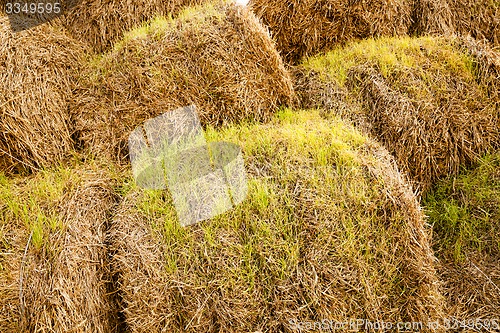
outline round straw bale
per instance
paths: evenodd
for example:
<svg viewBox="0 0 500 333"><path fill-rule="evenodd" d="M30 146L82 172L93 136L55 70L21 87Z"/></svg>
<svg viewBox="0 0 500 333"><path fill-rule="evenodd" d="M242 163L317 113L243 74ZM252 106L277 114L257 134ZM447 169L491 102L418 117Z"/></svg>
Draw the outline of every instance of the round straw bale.
<svg viewBox="0 0 500 333"><path fill-rule="evenodd" d="M417 0L415 3L413 32L417 34L435 33L442 34L446 34L455 33L463 35L470 35L478 39L486 39L495 44L500 43L500 5L499 1L483 0Z"/></svg>
<svg viewBox="0 0 500 333"><path fill-rule="evenodd" d="M459 171L461 165L472 165L483 153L500 146L500 105L494 51L490 50L491 54L482 52L480 57L474 57L471 52L465 52L454 39L425 37L417 39L394 39L368 40L352 44L345 48L339 48L324 56L310 59L304 66L317 74L303 74L312 78L316 83L305 87L318 96L302 100L306 103L318 103L325 107L332 106L331 111L350 118L380 140L396 158L399 167L415 181L423 192L427 190L436 179Z"/></svg>
<svg viewBox="0 0 500 333"><path fill-rule="evenodd" d="M127 325L131 332L163 332L167 331L204 332L276 332L293 331L314 321L346 322L353 318L362 318L372 321L397 322L406 320L427 322L442 317L443 298L439 294L433 257L423 215L412 189L401 176L387 151L336 117L324 120L317 111L291 111L287 109L272 123L230 127L222 132L210 131L210 138L236 143L242 147L249 176L248 198L234 209L211 220L186 228L180 227L169 192L131 189L112 220L111 243L115 250L113 260Z"/></svg>
<svg viewBox="0 0 500 333"><path fill-rule="evenodd" d="M166 16L170 14L177 14L184 7L203 3L207 0L139 0L130 1L102 0L97 1L91 0L78 1L78 5L70 9L62 19L63 24L75 39L86 42L96 52L100 53L110 49L115 42L122 38L124 32L140 25L151 18L159 15Z"/></svg>
<svg viewBox="0 0 500 333"><path fill-rule="evenodd" d="M87 172L79 175L62 173L44 174L40 173L33 179L3 184L0 188L0 194L4 200L0 203L1 249L0 263L2 267L0 274L0 332L114 332L119 325L118 312L114 298L108 262L107 235L108 214L114 203L109 181L97 172Z"/></svg>
<svg viewBox="0 0 500 333"><path fill-rule="evenodd" d="M452 35L455 31L455 24L452 6L451 7L447 0L414 0L413 16L412 14L413 21L409 32L413 35L420 36L426 34L433 34Z"/></svg>
<svg viewBox="0 0 500 333"><path fill-rule="evenodd" d="M499 131L498 115L493 115L486 105L483 92L474 89L453 78L440 82L447 86L444 91L436 92L435 99L416 100L408 98L405 94L391 88L389 83L373 68L357 67L350 74L355 86L361 87L363 97L370 111L369 116L373 132L389 149L397 158L399 166L421 185L422 190L427 190L434 180L449 174L457 174L461 165L470 165L483 153L494 145L498 145ZM394 75L405 80L413 90L419 86L423 89L423 83L416 73L411 71L404 71ZM483 100L475 99L482 94Z"/></svg>
<svg viewBox="0 0 500 333"><path fill-rule="evenodd" d="M245 8L228 3L219 3L186 9L177 19L158 18L143 27L127 33L123 41L117 44L113 51L96 60L88 72L82 75L82 85L72 109L73 116L79 136L84 145L92 151L117 157L123 152L130 132L146 120L170 110L193 104L197 106L202 124L218 125L229 122L250 119L257 121L267 121L279 106L290 102L293 97L293 89L291 80L269 36L256 17Z"/></svg>
<svg viewBox="0 0 500 333"><path fill-rule="evenodd" d="M463 52L471 56L474 62L474 69L477 81L487 88L490 98L493 102L500 103L500 54L499 50L495 50L490 43L485 40L478 40L470 36L454 38L453 43Z"/></svg>
<svg viewBox="0 0 500 333"><path fill-rule="evenodd" d="M13 34L6 16L0 16L0 170L12 171L22 169L31 170L52 165L59 162L72 147L71 131L68 122L69 116L67 103L71 95L72 72L77 69L79 60L84 48L78 43L66 36L62 30L44 25Z"/></svg>
<svg viewBox="0 0 500 333"><path fill-rule="evenodd" d="M274 38L277 42L277 48L288 62L298 62L302 57L311 55L331 49L337 44L356 38L364 38L372 36L403 35L407 33L411 23L412 1L406 0L386 0L364 1L332 0L303 0L299 1L263 0L251 0L250 4L256 14L270 29Z"/></svg>

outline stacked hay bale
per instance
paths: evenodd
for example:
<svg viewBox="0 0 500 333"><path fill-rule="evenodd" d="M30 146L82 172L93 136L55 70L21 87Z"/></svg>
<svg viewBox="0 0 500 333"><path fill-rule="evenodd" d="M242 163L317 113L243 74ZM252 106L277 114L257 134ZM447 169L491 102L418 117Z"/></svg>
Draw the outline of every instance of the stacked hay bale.
<svg viewBox="0 0 500 333"><path fill-rule="evenodd" d="M446 0L415 0L412 17L413 21L409 31L411 35L419 36L427 34L435 34L452 35L455 31L455 22L453 18L453 6Z"/></svg>
<svg viewBox="0 0 500 333"><path fill-rule="evenodd" d="M492 48L491 44L484 40L480 41L469 36L456 38L453 41L457 47L472 58L474 65L474 72L477 80L486 88L492 103L496 103L498 109L500 102L500 52Z"/></svg>
<svg viewBox="0 0 500 333"><path fill-rule="evenodd" d="M417 39L384 39L376 41L370 40L352 44L344 49L338 49L327 55L308 60L304 66L306 73L302 76L314 78L315 84L309 86L309 92L320 91L316 98L311 97L307 101L326 106L332 105L331 111L349 117L381 141L396 158L399 167L416 181L422 191L426 191L437 178L458 172L461 165L471 165L484 153L500 145L500 111L494 61L490 63L473 57L456 43L447 39L430 37ZM483 57L488 57L488 53L481 53ZM341 100L332 104L335 99ZM335 92L329 94L324 91Z"/></svg>
<svg viewBox="0 0 500 333"><path fill-rule="evenodd" d="M357 38L366 38L372 36L381 36L406 35L411 24L411 20L413 1L404 0L376 1L322 0L290 1L270 0L251 0L251 6L256 14L270 29L277 43L278 50L287 61L296 62L305 56L310 56L320 52L330 50L336 45Z"/></svg>
<svg viewBox="0 0 500 333"><path fill-rule="evenodd" d="M94 51L100 53L110 49L113 44L122 38L124 32L129 30L139 25L153 17L161 15L166 16L172 14L177 14L183 7L200 4L205 0L157 0L151 1L141 0L127 1L105 0L93 1L95 0L87 0L77 1L73 0L68 2L79 2L76 6L70 9L62 19L62 23L75 39L86 42Z"/></svg>
<svg viewBox="0 0 500 333"><path fill-rule="evenodd" d="M483 0L479 1L467 0L455 1L454 13L455 15L454 19L457 32L463 35L468 35L468 34L477 39L486 39L492 43L500 46L500 3L496 1Z"/></svg>
<svg viewBox="0 0 500 333"><path fill-rule="evenodd" d="M420 34L436 33L441 34L446 34L455 33L463 35L470 35L477 39L486 39L495 44L500 43L500 5L498 1L482 0L478 1L474 0L417 0L415 3L413 33Z"/></svg>
<svg viewBox="0 0 500 333"><path fill-rule="evenodd" d="M12 171L22 169L31 170L52 165L61 161L72 147L71 131L68 122L68 101L71 97L72 85L72 74L77 68L84 48L78 43L67 37L62 30L45 25L15 34L11 31L7 16L0 16L0 170Z"/></svg>
<svg viewBox="0 0 500 333"><path fill-rule="evenodd" d="M73 117L80 139L89 150L116 157L126 150L125 146L129 133L148 119L179 107L193 104L197 106L202 123L216 125L246 119L266 121L280 105L289 103L294 96L291 80L270 38L255 16L245 8L229 3L219 3L187 9L176 19L159 18L142 27L128 33L122 41L116 45L112 51L94 62L89 71L82 74L81 87L73 109Z"/></svg>
<svg viewBox="0 0 500 333"><path fill-rule="evenodd" d="M249 191L247 199L233 210L208 221L186 228L180 227L170 196L166 193L130 189L113 220L111 237L115 252L113 260L127 325L131 332L162 332L166 331L207 332L279 332L305 329L314 321L348 322L353 318L361 318L375 322L421 321L425 323L442 317L443 300L439 293L432 254L422 212L410 187L404 180L386 151L338 118L323 119L317 111L296 111L285 110L270 124L233 126L221 132L209 131L212 140L234 142L242 147L249 176Z"/></svg>
<svg viewBox="0 0 500 333"><path fill-rule="evenodd" d="M118 315L110 276L106 243L107 218L114 201L109 182L99 173L88 170L79 174L62 172L38 174L35 178L28 180L5 180L0 185L0 228L1 232L0 279L0 332L115 332L119 325Z"/></svg>

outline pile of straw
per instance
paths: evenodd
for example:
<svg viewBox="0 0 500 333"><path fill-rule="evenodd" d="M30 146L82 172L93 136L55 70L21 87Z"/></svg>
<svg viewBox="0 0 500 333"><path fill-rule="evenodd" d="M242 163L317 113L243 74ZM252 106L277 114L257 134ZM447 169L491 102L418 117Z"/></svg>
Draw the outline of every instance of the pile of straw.
<svg viewBox="0 0 500 333"><path fill-rule="evenodd" d="M119 323L114 291L111 278L107 245L108 214L114 203L114 198L108 181L94 171L83 175L84 180L79 183L71 181L66 184L65 194L35 206L25 212L31 216L29 225L42 221L43 239L39 238L40 234L31 234L19 219L24 217L0 204L0 212L7 214L15 214L2 235L2 241L9 251L9 260L2 260L3 272L0 276L0 292L2 296L0 300L0 332L97 332L102 333L115 332ZM17 188L22 195L34 197L41 194L24 185ZM26 204L21 200L18 205ZM40 216L47 216L46 220Z"/></svg>
<svg viewBox="0 0 500 333"><path fill-rule="evenodd" d="M113 219L109 236L113 252L112 271L115 277L119 298L119 306L129 332L160 332L168 327L167 321L169 317L175 316L175 309L164 302L166 297L173 291L172 282L168 280L165 271L165 259L161 242L156 233L152 232L150 225L135 209L135 205L140 197L140 192L133 192L124 198Z"/></svg>
<svg viewBox="0 0 500 333"><path fill-rule="evenodd" d="M160 15L166 16L172 14L177 14L183 7L200 4L207 0L168 0L164 1L160 0L149 1L141 0L127 1L105 0L94 1L90 0L78 1L78 6L70 9L62 19L62 24L70 33L75 39L87 43L94 51L99 53L110 49L113 44L123 37L123 33L139 25L153 17Z"/></svg>
<svg viewBox="0 0 500 333"><path fill-rule="evenodd" d="M409 31L411 35L437 34L452 35L455 31L455 24L453 16L453 6L451 6L448 0L415 0L412 17L413 21Z"/></svg>
<svg viewBox="0 0 500 333"><path fill-rule="evenodd" d="M83 48L80 44L67 37L62 30L44 25L25 31L14 34L10 29L7 16L0 16L0 170L13 171L23 169L33 170L60 162L72 147L71 131L68 122L68 101L71 97L72 72L77 70Z"/></svg>
<svg viewBox="0 0 500 333"><path fill-rule="evenodd" d="M500 146L500 106L498 76L498 55L484 43L477 42L470 38L450 39L425 37L427 38L399 40L393 39L353 43L344 50L340 49L312 61L326 66L312 71L300 69L297 89L305 90L299 93L306 107L321 106L336 114L349 118L386 146L396 159L399 167L411 177L421 191L426 191L436 179L452 174L457 174L461 166L469 166L475 163L482 154ZM338 77L332 76L330 66L338 66L343 56L347 65L341 69L347 73L346 82L340 82ZM363 51L363 44L383 50L380 54Z"/></svg>
<svg viewBox="0 0 500 333"><path fill-rule="evenodd" d="M395 0L387 1L381 0L369 1L327 0L303 0L299 1L263 0L251 0L251 5L257 16L269 27L274 38L277 42L277 48L285 59L289 62L298 62L303 56L310 56L320 52L329 50L337 44L356 38L366 38L372 36L405 35L411 25L412 1L404 0Z"/></svg>
<svg viewBox="0 0 500 333"><path fill-rule="evenodd" d="M497 108L500 108L500 53L498 49L497 50L493 49L491 44L484 40L478 40L469 36L456 38L452 41L461 51L469 55L473 60L476 80L486 87L491 101L497 104Z"/></svg>
<svg viewBox="0 0 500 333"><path fill-rule="evenodd" d="M474 318L480 319L484 325L481 331L494 332L498 330L498 325L487 326L487 321L497 317L500 306L500 236L497 231L500 227L500 151L483 157L476 167L461 172L458 176L449 177L437 183L434 189L423 199L430 222L433 226L435 250L439 260L439 274L443 284L443 290L448 300L448 316L463 320Z"/></svg>
<svg viewBox="0 0 500 333"><path fill-rule="evenodd" d="M251 5L257 15L270 29L280 52L288 62L297 63L304 57L330 50L337 45L353 39L382 36L390 36L436 34L453 35L451 34L470 35L478 39L486 39L496 44L500 43L500 6L497 2L489 0L474 1L470 0L400 0L378 1L318 0L292 1L263 0L251 0Z"/></svg>
<svg viewBox="0 0 500 333"><path fill-rule="evenodd" d="M438 291L434 260L422 213L411 188L396 169L387 151L338 119L323 120L315 110L296 114L284 115L279 124L256 125L232 129L219 139L238 143L246 154L246 167L250 174L248 198L232 211L206 222L187 228L179 227L171 199L167 193L144 192L134 189L128 193L113 220L112 243L115 250L113 265L121 294L124 318L130 332L163 332L167 331L206 332L282 332L296 329L295 323L328 319L341 322L354 318L364 318L374 321L427 321L442 318L443 300Z"/></svg>
<svg viewBox="0 0 500 333"><path fill-rule="evenodd" d="M498 1L482 0L416 0L415 4L413 20L412 32L418 34L434 33L443 34L447 34L454 33L462 35L470 35L477 39L486 39L498 45L500 42L500 5Z"/></svg>
<svg viewBox="0 0 500 333"><path fill-rule="evenodd" d="M79 138L90 151L116 156L126 150L126 144L129 133L148 119L170 110L193 104L197 106L202 124L218 125L245 119L267 121L280 105L289 103L294 96L291 80L270 38L255 16L245 8L231 4L219 3L186 9L176 20L159 18L140 28L129 32L122 41L115 46L114 50L92 64L90 70L82 75L82 85L71 111Z"/></svg>
<svg viewBox="0 0 500 333"><path fill-rule="evenodd" d="M457 174L461 165L470 165L491 147L499 144L499 129L498 116L491 113L482 100L477 99L483 92L463 83L459 78L448 78L438 77L434 78L447 85L447 90L435 92L435 98L418 100L392 88L389 83L392 80L386 80L373 68L362 66L352 69L351 78L354 86L361 87L361 95L369 112L368 116L372 132L395 155L399 166L411 176L420 186L422 190L427 190L434 180L450 174ZM404 80L412 90L422 85L418 74L409 70L395 73L393 80Z"/></svg>
<svg viewBox="0 0 500 333"><path fill-rule="evenodd" d="M446 312L450 318L455 318L459 321L465 321L471 318L478 319L478 322L483 322L483 331L488 332L494 332L498 330L498 319L496 324L492 323L488 326L488 322L493 318L497 318L500 305L500 271L499 256L490 256L483 253L469 253L469 257L461 263L457 264L448 259L441 259L438 271L443 287L442 289L447 299L448 304Z"/></svg>

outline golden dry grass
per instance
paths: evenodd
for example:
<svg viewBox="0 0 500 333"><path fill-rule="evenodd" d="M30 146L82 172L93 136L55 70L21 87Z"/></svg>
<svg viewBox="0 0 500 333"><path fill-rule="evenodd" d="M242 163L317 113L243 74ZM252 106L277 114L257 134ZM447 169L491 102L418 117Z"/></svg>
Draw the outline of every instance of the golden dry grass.
<svg viewBox="0 0 500 333"><path fill-rule="evenodd" d="M420 35L423 34L443 34L448 35L453 33L466 36L469 35L477 39L485 39L497 45L500 43L500 5L499 1L485 0L416 0L413 19L412 33Z"/></svg>
<svg viewBox="0 0 500 333"><path fill-rule="evenodd" d="M78 69L84 47L65 35L64 31L44 25L25 31L13 34L6 16L0 16L0 170L8 171L33 170L56 164L61 161L72 148L71 126L69 122L68 101L71 97L73 72Z"/></svg>
<svg viewBox="0 0 500 333"><path fill-rule="evenodd" d="M293 97L293 89L290 77L266 31L250 11L226 2L186 9L177 19L157 18L145 26L132 31L109 53L89 64L90 70L82 74L81 87L72 109L72 114L80 140L91 151L116 157L124 154L129 133L148 119L173 109L193 104L197 106L202 124L217 125L249 119L260 121L269 120L279 105L289 103Z"/></svg>

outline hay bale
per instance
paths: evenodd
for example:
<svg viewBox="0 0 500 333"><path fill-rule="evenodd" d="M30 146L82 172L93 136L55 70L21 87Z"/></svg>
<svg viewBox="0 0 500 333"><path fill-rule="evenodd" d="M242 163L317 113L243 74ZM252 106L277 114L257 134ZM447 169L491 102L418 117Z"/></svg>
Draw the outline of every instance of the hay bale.
<svg viewBox="0 0 500 333"><path fill-rule="evenodd" d="M485 39L497 45L500 45L500 4L498 1L480 0L461 0L452 2L455 25L458 33L462 35L470 35L477 39Z"/></svg>
<svg viewBox="0 0 500 333"><path fill-rule="evenodd" d="M83 47L65 35L62 30L44 25L25 31L14 34L10 31L7 16L0 16L0 170L11 171L25 169L32 170L57 164L73 148L67 103L71 96L71 81L73 71L77 70Z"/></svg>
<svg viewBox="0 0 500 333"><path fill-rule="evenodd" d="M462 35L470 35L477 39L486 39L495 44L500 43L500 5L498 1L482 0L478 1L474 0L415 0L414 23L412 31L418 35L425 34L449 34L454 33Z"/></svg>
<svg viewBox="0 0 500 333"><path fill-rule="evenodd" d="M412 1L404 0L378 1L318 0L297 1L289 2L277 0L270 1L266 0L252 0L250 3L257 16L269 27L276 42L278 50L288 62L297 63L303 56L309 56L332 49L336 45L357 38L366 38L372 36L382 36L405 35L411 23Z"/></svg>
<svg viewBox="0 0 500 333"><path fill-rule="evenodd" d="M409 31L410 35L421 36L427 34L431 34L452 35L455 31L455 23L453 10L451 4L446 0L415 0L412 17L413 21Z"/></svg>
<svg viewBox="0 0 500 333"><path fill-rule="evenodd" d="M170 195L162 191L143 191L132 188L113 219L112 243L116 251L113 258L127 326L131 332L163 332L168 331L203 332L279 332L297 330L296 322L315 321L325 319L342 322L354 318L362 318L374 321L426 321L442 318L443 302L438 289L433 257L423 215L411 188L396 169L390 156L385 150L337 118L322 119L317 111L293 112L287 109L272 124L235 126L220 133L211 132L211 139L237 143L243 148L249 178L249 197L233 210L209 221L186 228L179 227Z"/></svg>
<svg viewBox="0 0 500 333"><path fill-rule="evenodd" d="M79 175L55 174L40 176L27 182L8 187L5 183L0 190L0 195L5 199L5 203L0 204L0 221L2 229L2 246L8 256L0 259L3 268L0 277L0 307L3 311L0 317L0 331L8 332L116 332L119 327L118 312L114 298L112 283L108 262L107 235L109 211L114 204L114 200L108 180L93 171Z"/></svg>
<svg viewBox="0 0 500 333"><path fill-rule="evenodd" d="M349 90L341 86L335 81L323 81L320 72L308 70L301 66L296 66L293 71L293 77L294 85L297 96L295 107L305 109L313 109L318 108L327 115L331 110L335 110L335 114L344 119L350 119L355 120L354 124L359 128L364 129L370 128L370 124L367 120L359 103L349 98Z"/></svg>
<svg viewBox="0 0 500 333"><path fill-rule="evenodd" d="M480 83L487 88L489 96L492 102L500 103L500 52L492 48L491 44L484 40L480 41L469 36L463 37L455 38L453 41L457 47L465 53L472 57L474 64L474 68L476 79ZM498 104L496 108L500 108Z"/></svg>
<svg viewBox="0 0 500 333"><path fill-rule="evenodd" d="M451 260L441 259L438 268L438 273L440 278L443 282L442 290L447 300L447 305L446 312L449 318L454 318L459 322L466 322L472 318L477 319L478 324L482 322L482 327L477 324L477 328L482 328L484 332L497 332L500 324L497 318L500 305L500 265L499 256L492 256L481 253L469 253L467 258L464 262L456 263ZM457 328L457 322L451 321L448 327L453 328ZM491 319L496 319L496 323L491 321Z"/></svg>
<svg viewBox="0 0 500 333"><path fill-rule="evenodd" d="M363 97L369 110L369 121L372 125L372 133L381 140L395 156L399 166L421 185L422 190L427 190L434 180L449 174L457 174L461 165L471 165L483 153L498 143L499 130L498 117L494 117L490 111L484 112L484 105L473 103L476 93L452 78L447 83L450 90L432 100L415 101L400 92L391 88L388 82L374 68L358 67L351 72L353 84L361 88ZM410 71L395 74L401 79L410 80L409 84L420 85L418 76ZM468 103L463 103L462 97L467 99Z"/></svg>
<svg viewBox="0 0 500 333"><path fill-rule="evenodd" d="M70 33L75 39L87 43L95 52L100 53L109 50L113 44L123 37L123 33L142 24L143 22L160 15L165 16L172 14L176 14L184 7L200 4L207 1L203 0L157 0L151 1L141 0L127 1L105 0L96 1L90 0L82 0L62 18L62 24Z"/></svg>
<svg viewBox="0 0 500 333"><path fill-rule="evenodd" d="M493 73L494 65L485 65L481 73L479 62L460 49L453 40L431 37L416 39L390 39L353 43L344 49L340 48L322 57L316 57L305 63L304 69L315 72L316 98L322 106L332 105L331 112L348 117L367 132L380 140L396 158L399 167L414 180L421 191L426 191L436 179L451 174L457 174L461 165L472 165L483 153L500 146L500 111L496 78L485 76L488 71ZM327 93L335 84L341 93ZM340 109L339 103L349 106ZM338 100L337 105L329 100Z"/></svg>
<svg viewBox="0 0 500 333"><path fill-rule="evenodd" d="M187 9L176 19L159 18L142 27L127 34L124 40L116 45L113 51L107 54L82 75L82 87L72 111L80 138L86 147L91 151L116 157L122 155L130 132L146 120L176 108L193 104L197 106L202 124L218 125L244 119L260 121L268 120L278 107L289 102L294 95L291 80L270 38L255 16L245 8L226 2Z"/></svg>
<svg viewBox="0 0 500 333"><path fill-rule="evenodd" d="M120 296L120 309L130 332L159 332L167 327L166 319L176 313L172 307L165 307L165 298L172 290L171 283L164 272L165 263L162 245L158 235L152 232L150 225L135 209L135 205L140 197L140 192L135 192L125 197L115 214L109 236L113 254L112 270L116 280L116 287Z"/></svg>
<svg viewBox="0 0 500 333"><path fill-rule="evenodd" d="M26 242L29 236L18 226L7 226L2 219L0 238L1 241L0 246L0 331L11 333L20 331L20 318L19 313L20 309L19 290L19 274L23 256L22 251L22 244ZM0 209L3 217L5 206L5 202L0 202ZM17 250L12 251L12 247Z"/></svg>

